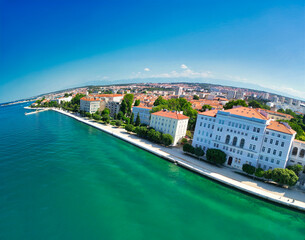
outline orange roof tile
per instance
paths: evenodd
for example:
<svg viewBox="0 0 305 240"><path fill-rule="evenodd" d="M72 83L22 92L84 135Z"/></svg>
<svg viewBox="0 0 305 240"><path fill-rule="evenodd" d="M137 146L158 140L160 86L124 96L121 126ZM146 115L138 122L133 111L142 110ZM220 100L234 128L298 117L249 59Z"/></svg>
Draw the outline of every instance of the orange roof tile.
<svg viewBox="0 0 305 240"><path fill-rule="evenodd" d="M134 106L134 107L146 109L152 109L152 107L148 107L140 105L138 106Z"/></svg>
<svg viewBox="0 0 305 240"><path fill-rule="evenodd" d="M92 96L99 97L123 97L123 95L121 94L96 94L98 95L94 95Z"/></svg>
<svg viewBox="0 0 305 240"><path fill-rule="evenodd" d="M290 129L287 127L282 123L275 121L270 121L270 125L267 126L267 129L276 131L281 132L292 135L293 134L296 132L292 129Z"/></svg>
<svg viewBox="0 0 305 240"><path fill-rule="evenodd" d="M165 117L170 118L181 120L184 119L188 119L190 118L182 114L176 113L178 112L165 111L161 110L163 111L156 112L151 114L153 115Z"/></svg>
<svg viewBox="0 0 305 240"><path fill-rule="evenodd" d="M90 97L84 97L79 100L90 101L99 101L101 100Z"/></svg>
<svg viewBox="0 0 305 240"><path fill-rule="evenodd" d="M252 108L244 107L235 107L237 108L227 109L229 110L224 110L224 112L228 112L232 114L245 117L261 119L263 120L267 120L268 118L266 117L257 110Z"/></svg>
<svg viewBox="0 0 305 240"><path fill-rule="evenodd" d="M219 110L214 109L216 110L211 110L203 112L199 112L198 114L206 116L215 117L218 111Z"/></svg>

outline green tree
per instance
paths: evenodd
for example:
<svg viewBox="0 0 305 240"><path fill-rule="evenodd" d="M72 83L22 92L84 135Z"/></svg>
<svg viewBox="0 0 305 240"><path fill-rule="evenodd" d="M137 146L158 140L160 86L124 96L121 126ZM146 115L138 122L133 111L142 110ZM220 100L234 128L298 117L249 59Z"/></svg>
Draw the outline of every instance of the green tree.
<svg viewBox="0 0 305 240"><path fill-rule="evenodd" d="M183 145L187 143L189 141L185 138L182 138L181 143L182 145L183 143Z"/></svg>
<svg viewBox="0 0 305 240"><path fill-rule="evenodd" d="M168 146L172 144L173 142L173 137L169 134L163 134L162 137L162 143L166 146Z"/></svg>
<svg viewBox="0 0 305 240"><path fill-rule="evenodd" d="M190 144L187 143L183 145L183 151L186 152L193 154L195 154L195 148Z"/></svg>
<svg viewBox="0 0 305 240"><path fill-rule="evenodd" d="M250 100L252 101L249 101L248 105L254 108L263 108L263 107L259 102L255 100Z"/></svg>
<svg viewBox="0 0 305 240"><path fill-rule="evenodd" d="M299 164L295 164L295 165L288 166L287 169L289 169L295 172L296 175L299 176L299 173L303 170L303 166Z"/></svg>
<svg viewBox="0 0 305 240"><path fill-rule="evenodd" d="M141 123L140 117L138 112L135 123L135 126L139 126Z"/></svg>
<svg viewBox="0 0 305 240"><path fill-rule="evenodd" d="M74 98L72 98L71 103L74 104L80 105L80 100L81 98L87 96L83 94L76 94Z"/></svg>
<svg viewBox="0 0 305 240"><path fill-rule="evenodd" d="M272 170L270 169L264 172L264 176L262 176L266 179L271 179L272 177Z"/></svg>
<svg viewBox="0 0 305 240"><path fill-rule="evenodd" d="M255 172L255 167L249 164L243 164L242 169L243 171L250 175L253 175Z"/></svg>
<svg viewBox="0 0 305 240"><path fill-rule="evenodd" d="M117 120L115 123L116 126L119 127L122 125L122 121L121 120Z"/></svg>
<svg viewBox="0 0 305 240"><path fill-rule="evenodd" d="M127 124L125 127L125 130L129 132L132 132L133 131L135 127L131 124Z"/></svg>
<svg viewBox="0 0 305 240"><path fill-rule="evenodd" d="M110 116L106 114L102 115L102 120L107 123L108 122L110 121Z"/></svg>
<svg viewBox="0 0 305 240"><path fill-rule="evenodd" d="M265 171L261 168L257 168L255 171L255 175L256 177L260 177L260 178L264 177Z"/></svg>
<svg viewBox="0 0 305 240"><path fill-rule="evenodd" d="M120 106L120 110L123 114L124 115L127 113L128 109L128 107L126 101L123 99Z"/></svg>
<svg viewBox="0 0 305 240"><path fill-rule="evenodd" d="M91 118L93 116L88 112L86 112L85 115L86 117Z"/></svg>
<svg viewBox="0 0 305 240"><path fill-rule="evenodd" d="M234 105L235 106L241 106L246 107L248 106L244 100L239 99L237 100L232 100L227 103L224 105L224 109L232 109Z"/></svg>
<svg viewBox="0 0 305 240"><path fill-rule="evenodd" d="M203 104L201 111L202 109L202 112L206 111L207 109L210 110L212 109L212 106L205 104L204 106Z"/></svg>
<svg viewBox="0 0 305 240"><path fill-rule="evenodd" d="M166 105L167 103L168 102L164 99L163 98L162 96L159 96L155 101L153 105L155 106L162 105Z"/></svg>
<svg viewBox="0 0 305 240"><path fill-rule="evenodd" d="M194 152L197 157L199 158L203 156L204 156L204 152L201 147L196 147Z"/></svg>
<svg viewBox="0 0 305 240"><path fill-rule="evenodd" d="M133 103L134 97L134 95L132 94L127 94L125 95L123 101L124 99L127 105L127 114L130 114L131 112L131 108Z"/></svg>
<svg viewBox="0 0 305 240"><path fill-rule="evenodd" d="M213 149L211 148L207 150L206 155L208 161L213 162L217 164L224 164L226 160L226 154L222 151L218 149Z"/></svg>
<svg viewBox="0 0 305 240"><path fill-rule="evenodd" d="M117 119L120 120L122 120L124 116L124 114L121 110L117 115Z"/></svg>
<svg viewBox="0 0 305 240"><path fill-rule="evenodd" d="M97 120L101 120L101 116L95 113L92 115L93 119L99 121Z"/></svg>
<svg viewBox="0 0 305 240"><path fill-rule="evenodd" d="M193 98L193 100L199 100L199 96L198 95L194 95Z"/></svg>
<svg viewBox="0 0 305 240"><path fill-rule="evenodd" d="M134 113L132 112L130 119L130 123L133 124L134 122Z"/></svg>
<svg viewBox="0 0 305 240"><path fill-rule="evenodd" d="M273 181L276 182L281 185L286 185L291 186L295 185L298 180L298 178L294 171L288 169L274 168L272 172L272 176L271 176Z"/></svg>
<svg viewBox="0 0 305 240"><path fill-rule="evenodd" d="M109 115L110 113L110 109L109 108L105 108L101 113L103 115Z"/></svg>
<svg viewBox="0 0 305 240"><path fill-rule="evenodd" d="M134 106L139 106L140 104L140 100L138 99L136 100L135 101Z"/></svg>

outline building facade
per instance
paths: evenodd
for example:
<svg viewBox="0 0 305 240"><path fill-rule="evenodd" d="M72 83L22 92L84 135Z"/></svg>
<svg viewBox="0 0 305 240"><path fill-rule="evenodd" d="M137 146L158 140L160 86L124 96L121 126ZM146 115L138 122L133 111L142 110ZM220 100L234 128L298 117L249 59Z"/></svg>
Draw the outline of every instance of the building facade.
<svg viewBox="0 0 305 240"><path fill-rule="evenodd" d="M140 118L141 124L144 124L149 125L150 123L150 111L153 109L150 107L138 106L134 106L136 107L133 107L132 111L134 114L134 118L133 120L135 123L138 113Z"/></svg>
<svg viewBox="0 0 305 240"><path fill-rule="evenodd" d="M298 140L294 140L292 144L292 147L290 152L289 157L288 165L300 164L301 165L304 167L305 167L305 142L303 141Z"/></svg>
<svg viewBox="0 0 305 240"><path fill-rule="evenodd" d="M119 113L120 109L120 102L114 101L107 101L106 104L106 109L107 107L110 111L110 116L113 117Z"/></svg>
<svg viewBox="0 0 305 240"><path fill-rule="evenodd" d="M205 151L210 148L214 148L219 149L225 152L227 156L226 165L236 168L242 169L242 165L246 163L256 167L260 167L264 169L283 168L286 166L293 139L294 139L295 133L290 127L284 124L276 122L268 118L266 114L256 109L241 107L237 107L232 109L220 111L214 110L209 111L198 114L193 140L193 147L200 147Z"/></svg>
<svg viewBox="0 0 305 240"><path fill-rule="evenodd" d="M83 111L91 113L91 114L96 112L96 111L100 110L100 106L101 102L99 99L95 98L84 97L80 99L80 110Z"/></svg>
<svg viewBox="0 0 305 240"><path fill-rule="evenodd" d="M156 112L151 114L150 127L152 127L156 130L161 132L165 134L170 134L173 138L173 145L177 145L178 141L185 137L187 129L189 118L189 117L175 111L161 110L163 111Z"/></svg>

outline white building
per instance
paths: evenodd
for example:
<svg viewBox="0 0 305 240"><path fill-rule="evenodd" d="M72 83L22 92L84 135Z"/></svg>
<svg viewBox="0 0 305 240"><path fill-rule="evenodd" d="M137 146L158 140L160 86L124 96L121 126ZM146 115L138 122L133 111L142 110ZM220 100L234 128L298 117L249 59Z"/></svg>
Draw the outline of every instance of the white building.
<svg viewBox="0 0 305 240"><path fill-rule="evenodd" d="M244 99L245 93L240 91L239 91L237 92L236 93L235 98L238 99Z"/></svg>
<svg viewBox="0 0 305 240"><path fill-rule="evenodd" d="M61 104L63 102L70 102L72 100L72 96L67 96L69 97L61 97L50 101L54 101L58 103L59 104Z"/></svg>
<svg viewBox="0 0 305 240"><path fill-rule="evenodd" d="M246 163L256 167L260 167L266 170L276 168L284 168L287 162L292 143L295 133L290 127L267 118L266 112L251 108L241 107L237 107L232 109L222 111L212 110L198 114L193 141L193 146L196 147L200 146L205 151L209 148L216 148L224 151L227 155L227 159L226 164L235 168L242 169L242 165Z"/></svg>
<svg viewBox="0 0 305 240"><path fill-rule="evenodd" d="M96 112L96 111L100 110L101 102L100 100L96 98L84 97L80 99L80 110L83 111L91 113L91 114Z"/></svg>
<svg viewBox="0 0 305 240"><path fill-rule="evenodd" d="M106 104L106 109L107 107L110 111L110 116L113 117L119 113L120 109L120 102L114 101L107 101Z"/></svg>
<svg viewBox="0 0 305 240"><path fill-rule="evenodd" d="M183 88L182 87L178 87L175 91L175 95L178 95L179 96L183 94Z"/></svg>
<svg viewBox="0 0 305 240"><path fill-rule="evenodd" d="M134 118L133 120L135 123L138 113L140 118L141 124L144 124L149 125L150 123L150 111L153 109L150 107L138 106L134 106L136 107L133 107L132 111L134 114Z"/></svg>
<svg viewBox="0 0 305 240"><path fill-rule="evenodd" d="M105 100L106 102L110 101L119 102L123 99L124 96L121 94L100 94L92 96L100 99L103 100Z"/></svg>
<svg viewBox="0 0 305 240"><path fill-rule="evenodd" d="M228 91L227 95L227 99L232 100L230 99L234 99L236 95L236 91L232 90L233 91Z"/></svg>
<svg viewBox="0 0 305 240"><path fill-rule="evenodd" d="M292 165L299 164L303 166L304 168L305 164L305 142L303 141L298 140L294 140L292 144L292 146L289 157L288 165Z"/></svg>
<svg viewBox="0 0 305 240"><path fill-rule="evenodd" d="M187 129L189 117L175 111L161 110L163 111L156 112L151 114L150 126L154 128L156 130L166 134L170 134L173 138L173 145L176 145L178 141L185 137Z"/></svg>

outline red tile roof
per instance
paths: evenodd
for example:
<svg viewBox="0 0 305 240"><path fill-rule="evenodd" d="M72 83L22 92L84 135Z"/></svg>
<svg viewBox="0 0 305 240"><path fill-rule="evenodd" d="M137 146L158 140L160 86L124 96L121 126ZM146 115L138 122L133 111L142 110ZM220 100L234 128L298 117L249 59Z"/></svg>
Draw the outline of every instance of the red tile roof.
<svg viewBox="0 0 305 240"><path fill-rule="evenodd" d="M270 125L267 126L267 129L275 131L281 132L292 135L293 134L296 132L292 129L290 129L282 123L275 121L270 121Z"/></svg>
<svg viewBox="0 0 305 240"><path fill-rule="evenodd" d="M199 112L198 114L206 116L215 117L218 111L219 110L214 109L216 110L211 110L203 112Z"/></svg>
<svg viewBox="0 0 305 240"><path fill-rule="evenodd" d="M245 107L235 107L237 108L228 109L230 110L225 110L225 112L228 112L235 115L251 118L255 118L263 120L267 120L269 119L262 114L256 109Z"/></svg>
<svg viewBox="0 0 305 240"><path fill-rule="evenodd" d="M88 101L99 101L101 100L90 97L84 97L79 100Z"/></svg>
<svg viewBox="0 0 305 240"><path fill-rule="evenodd" d="M150 109L151 111L152 107L148 107L139 105L140 106L134 106L134 107L146 109Z"/></svg>
<svg viewBox="0 0 305 240"><path fill-rule="evenodd" d="M190 118L182 114L176 113L178 112L164 111L163 110L158 112L152 113L152 115L159 116L163 117L176 119L180 120L184 119L188 119Z"/></svg>

